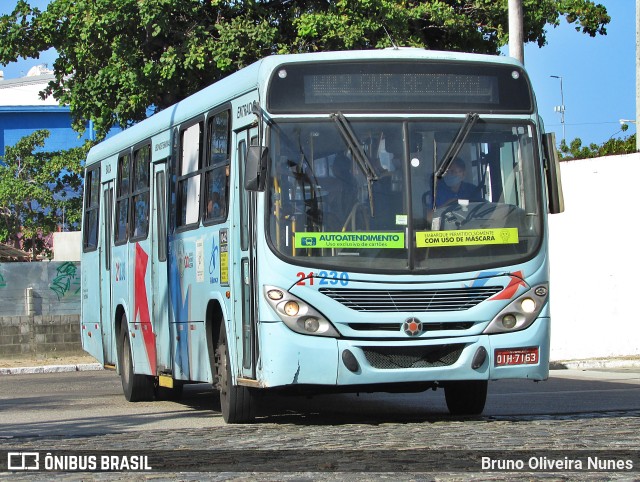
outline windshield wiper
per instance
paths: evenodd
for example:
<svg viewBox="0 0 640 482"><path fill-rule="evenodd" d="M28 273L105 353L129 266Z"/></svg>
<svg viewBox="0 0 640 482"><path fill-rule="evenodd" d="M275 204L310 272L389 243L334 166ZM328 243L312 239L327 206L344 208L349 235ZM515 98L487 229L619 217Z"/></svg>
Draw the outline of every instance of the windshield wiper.
<svg viewBox="0 0 640 482"><path fill-rule="evenodd" d="M435 173L434 177L433 196L433 210L437 209L436 208L437 182L445 175L464 144L471 130L479 118L479 114L475 113L468 113L465 118L463 123L444 155L437 169L434 168Z"/></svg>
<svg viewBox="0 0 640 482"><path fill-rule="evenodd" d="M336 124L340 133L350 149L358 165L367 179L369 200L370 205L371 217L374 217L374 206L372 182L379 179L368 157L364 151L347 120L341 112L330 115Z"/></svg>

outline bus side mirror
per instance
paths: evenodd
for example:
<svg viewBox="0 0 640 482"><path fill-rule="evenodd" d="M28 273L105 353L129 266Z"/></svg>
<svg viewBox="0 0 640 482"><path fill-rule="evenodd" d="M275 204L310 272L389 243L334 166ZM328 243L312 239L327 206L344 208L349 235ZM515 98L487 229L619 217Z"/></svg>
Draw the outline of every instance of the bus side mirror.
<svg viewBox="0 0 640 482"><path fill-rule="evenodd" d="M542 142L543 141L544 166L546 175L549 213L554 214L564 212L564 201L561 180L560 163L558 154L555 145L555 133L543 134Z"/></svg>
<svg viewBox="0 0 640 482"><path fill-rule="evenodd" d="M263 191L265 185L266 169L268 157L268 148L259 146L251 146L248 148L245 168L245 189L248 191Z"/></svg>

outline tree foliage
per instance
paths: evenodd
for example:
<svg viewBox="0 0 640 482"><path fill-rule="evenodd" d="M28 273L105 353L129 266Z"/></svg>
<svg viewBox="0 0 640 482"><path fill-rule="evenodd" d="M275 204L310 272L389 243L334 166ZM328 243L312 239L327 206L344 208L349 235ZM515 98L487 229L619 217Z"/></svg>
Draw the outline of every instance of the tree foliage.
<svg viewBox="0 0 640 482"><path fill-rule="evenodd" d="M228 0L52 0L44 11L34 8L25 0L18 0L12 14L0 17L0 63L5 64L21 57L37 57L42 52L54 47L59 55L54 65L55 78L42 94L71 107L75 129L82 133L87 119L93 120L100 136L116 123L125 126L145 118L149 108L162 109L268 54L389 47L394 43L398 45L495 54L508 40L508 0L313 0L309 1L293 0L232 1ZM524 0L524 40L543 46L546 42L545 28L558 25L563 18L574 25L577 30L592 36L603 34L610 19L604 7L589 0Z"/></svg>
<svg viewBox="0 0 640 482"><path fill-rule="evenodd" d="M576 138L567 145L563 140L559 149L560 160L563 161L601 157L612 155L628 154L637 152L636 147L636 134L621 138L611 138L599 146L593 142L588 146L583 146L581 138Z"/></svg>
<svg viewBox="0 0 640 482"><path fill-rule="evenodd" d="M0 157L0 241L33 253L33 256L50 254L46 244L46 239L63 221L70 226L79 227L82 203L81 193L82 177L82 161L86 155L89 145L64 151L48 152L41 149L50 133L46 130L38 130L23 138L14 146L6 148L4 157Z"/></svg>

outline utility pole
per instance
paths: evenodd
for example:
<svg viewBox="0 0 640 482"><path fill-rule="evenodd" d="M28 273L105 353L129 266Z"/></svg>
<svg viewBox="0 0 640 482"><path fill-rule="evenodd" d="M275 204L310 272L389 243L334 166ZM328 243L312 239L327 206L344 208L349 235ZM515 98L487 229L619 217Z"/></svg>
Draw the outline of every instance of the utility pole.
<svg viewBox="0 0 640 482"><path fill-rule="evenodd" d="M524 64L524 46L523 23L523 11L522 0L509 0L508 4L509 42L509 55ZM635 0L639 3L640 3L640 0Z"/></svg>
<svg viewBox="0 0 640 482"><path fill-rule="evenodd" d="M561 121L563 134L563 138L562 140L566 142L565 119L565 110L563 90L563 81L562 76L551 75L550 77L555 78L560 80L561 105L554 107L555 112L561 113Z"/></svg>

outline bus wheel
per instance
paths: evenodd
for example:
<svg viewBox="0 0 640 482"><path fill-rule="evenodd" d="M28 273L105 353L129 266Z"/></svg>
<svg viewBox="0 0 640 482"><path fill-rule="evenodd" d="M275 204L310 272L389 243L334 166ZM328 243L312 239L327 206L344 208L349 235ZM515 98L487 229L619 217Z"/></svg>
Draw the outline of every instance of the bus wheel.
<svg viewBox="0 0 640 482"><path fill-rule="evenodd" d="M249 387L233 385L227 341L225 325L221 324L219 337L215 353L215 362L217 381L217 387L219 391L221 411L224 419L226 423L246 423L254 420L253 403L253 394Z"/></svg>
<svg viewBox="0 0 640 482"><path fill-rule="evenodd" d="M121 335L120 364L120 373L123 390L126 400L132 402L153 400L154 394L154 385L153 378L149 376L134 373L130 340L127 325L126 317L123 316Z"/></svg>
<svg viewBox="0 0 640 482"><path fill-rule="evenodd" d="M486 401L488 381L484 380L469 380L461 381L447 382L444 387L446 403L451 415L480 415L484 409Z"/></svg>

